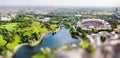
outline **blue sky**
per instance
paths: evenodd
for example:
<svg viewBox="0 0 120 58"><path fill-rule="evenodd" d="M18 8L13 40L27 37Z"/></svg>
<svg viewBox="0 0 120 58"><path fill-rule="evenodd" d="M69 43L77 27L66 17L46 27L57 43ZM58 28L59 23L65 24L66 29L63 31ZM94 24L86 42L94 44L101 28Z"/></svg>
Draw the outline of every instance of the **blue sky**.
<svg viewBox="0 0 120 58"><path fill-rule="evenodd" d="M118 0L0 0L0 6L81 6L82 7L86 6L90 7L88 6L92 7L90 6L99 7L112 7L110 6L115 7L117 6L118 8L120 5L120 1Z"/></svg>

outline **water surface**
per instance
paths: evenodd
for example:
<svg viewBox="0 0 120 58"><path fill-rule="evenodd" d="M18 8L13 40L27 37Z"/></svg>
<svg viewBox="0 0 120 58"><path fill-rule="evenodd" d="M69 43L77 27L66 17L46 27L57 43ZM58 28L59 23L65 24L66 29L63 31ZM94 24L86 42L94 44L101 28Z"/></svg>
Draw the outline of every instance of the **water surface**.
<svg viewBox="0 0 120 58"><path fill-rule="evenodd" d="M43 39L42 43L39 45L33 48L32 48L27 45L25 45L18 50L14 56L14 58L31 58L31 56L39 52L40 50L40 48L44 47L42 48L48 47L52 50L54 50L60 47L68 45L76 44L80 44L80 40L76 39L73 39L69 33L68 34L68 29L67 29L63 27L62 27L60 31L59 31L54 35L51 34L53 33L48 33Z"/></svg>

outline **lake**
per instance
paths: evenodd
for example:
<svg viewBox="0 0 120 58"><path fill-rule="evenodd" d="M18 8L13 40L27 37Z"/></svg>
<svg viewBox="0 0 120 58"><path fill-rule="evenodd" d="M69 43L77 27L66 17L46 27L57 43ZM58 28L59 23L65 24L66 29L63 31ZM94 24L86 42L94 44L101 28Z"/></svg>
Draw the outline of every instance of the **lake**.
<svg viewBox="0 0 120 58"><path fill-rule="evenodd" d="M57 34L52 35L52 33L50 32L44 37L42 43L38 45L33 48L32 48L27 45L22 46L14 55L13 58L32 58L30 57L39 52L40 52L40 48L43 48L48 47L52 50L54 50L60 47L68 45L76 44L80 44L80 40L78 39L76 39L72 38L68 31L68 29L67 29L63 27L62 26L61 30L56 33Z"/></svg>

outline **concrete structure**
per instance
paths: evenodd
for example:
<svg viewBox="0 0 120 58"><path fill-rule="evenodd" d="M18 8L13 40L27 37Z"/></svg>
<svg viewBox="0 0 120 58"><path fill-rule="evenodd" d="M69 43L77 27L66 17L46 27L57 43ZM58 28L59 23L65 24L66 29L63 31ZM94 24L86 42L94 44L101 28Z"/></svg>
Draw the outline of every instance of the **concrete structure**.
<svg viewBox="0 0 120 58"><path fill-rule="evenodd" d="M105 37L106 39L105 43L116 40L119 40L120 39L119 32L118 35L115 31L115 30L111 32L110 33L106 31L102 31L97 34L93 34L93 33L89 35L90 34L86 35L89 39L91 43L93 46L98 47L102 45L103 44L104 44L101 40L101 36ZM115 43L114 41L113 43Z"/></svg>
<svg viewBox="0 0 120 58"><path fill-rule="evenodd" d="M99 46L103 45L102 44L101 40L100 39L100 35L98 34L90 34L92 35L87 35L87 36L89 39L92 45L96 47Z"/></svg>
<svg viewBox="0 0 120 58"><path fill-rule="evenodd" d="M104 29L110 29L111 27L111 25L107 22L105 20L99 19L83 19L83 20L78 22L77 25L80 27L84 30L88 30L97 29L97 30Z"/></svg>
<svg viewBox="0 0 120 58"><path fill-rule="evenodd" d="M0 20L3 21L10 21L11 19L11 17L9 16L2 16Z"/></svg>
<svg viewBox="0 0 120 58"><path fill-rule="evenodd" d="M120 18L120 9L116 8L115 12L117 17L118 17L119 20Z"/></svg>
<svg viewBox="0 0 120 58"><path fill-rule="evenodd" d="M6 15L7 16L0 16L0 20L3 21L11 21L11 17Z"/></svg>
<svg viewBox="0 0 120 58"><path fill-rule="evenodd" d="M40 18L38 18L39 21L46 22L50 20L50 18L48 17L46 17L42 19Z"/></svg>

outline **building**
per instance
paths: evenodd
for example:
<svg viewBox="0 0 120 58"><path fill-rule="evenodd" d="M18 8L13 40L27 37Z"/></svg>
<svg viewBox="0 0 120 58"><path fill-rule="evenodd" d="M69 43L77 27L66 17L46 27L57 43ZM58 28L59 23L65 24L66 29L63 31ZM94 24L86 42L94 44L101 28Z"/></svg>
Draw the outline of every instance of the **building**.
<svg viewBox="0 0 120 58"><path fill-rule="evenodd" d="M97 29L97 30L104 29L110 29L111 27L111 25L107 22L105 20L99 19L83 19L83 20L78 22L77 25L80 27L84 30L88 30Z"/></svg>
<svg viewBox="0 0 120 58"><path fill-rule="evenodd" d="M11 21L11 16L7 14L4 14L0 13L0 21Z"/></svg>
<svg viewBox="0 0 120 58"><path fill-rule="evenodd" d="M50 17L46 17L42 18L38 18L39 21L46 22L50 20Z"/></svg>
<svg viewBox="0 0 120 58"><path fill-rule="evenodd" d="M7 15L3 16L0 16L0 20L3 21L11 21L11 17Z"/></svg>
<svg viewBox="0 0 120 58"><path fill-rule="evenodd" d="M118 17L119 20L120 18L120 9L116 8L115 12L117 17Z"/></svg>

